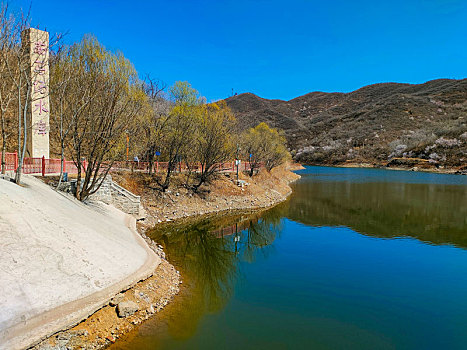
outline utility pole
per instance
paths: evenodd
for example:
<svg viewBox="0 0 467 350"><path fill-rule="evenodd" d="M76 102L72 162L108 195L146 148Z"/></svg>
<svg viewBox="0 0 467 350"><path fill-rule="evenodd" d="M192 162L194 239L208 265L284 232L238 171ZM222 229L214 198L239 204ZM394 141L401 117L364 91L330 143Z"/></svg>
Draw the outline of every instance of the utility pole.
<svg viewBox="0 0 467 350"><path fill-rule="evenodd" d="M128 164L129 158L129 133L127 129L126 131L126 139L127 143L126 152L126 160Z"/></svg>

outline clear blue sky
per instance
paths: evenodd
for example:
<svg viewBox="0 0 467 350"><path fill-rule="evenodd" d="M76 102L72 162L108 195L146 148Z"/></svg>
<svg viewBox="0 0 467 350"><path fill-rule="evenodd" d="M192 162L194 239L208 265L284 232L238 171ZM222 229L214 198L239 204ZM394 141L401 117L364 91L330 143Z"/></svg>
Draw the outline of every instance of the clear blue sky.
<svg viewBox="0 0 467 350"><path fill-rule="evenodd" d="M109 49L122 51L134 64L140 75L148 73L170 84L178 80L188 81L210 100L229 97L232 87L237 93L252 92L264 98L290 99L312 91L351 91L365 85L380 82L401 82L418 83L437 78L465 78L467 74L467 0L320 1L232 0L225 1L167 0L163 1L121 0L32 0L32 23L53 32L69 32L68 41L77 41L86 33L92 33ZM30 1L9 0L13 8L28 7Z"/></svg>

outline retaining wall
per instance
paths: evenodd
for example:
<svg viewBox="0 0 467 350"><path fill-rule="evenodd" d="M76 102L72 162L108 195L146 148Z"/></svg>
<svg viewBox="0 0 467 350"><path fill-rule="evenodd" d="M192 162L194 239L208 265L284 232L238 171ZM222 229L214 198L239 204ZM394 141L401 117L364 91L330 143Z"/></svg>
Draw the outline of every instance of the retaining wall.
<svg viewBox="0 0 467 350"><path fill-rule="evenodd" d="M106 178L97 192L90 196L89 198L93 200L98 200L108 204L112 205L126 213L135 215L139 215L141 201L139 196L136 195L122 187L112 181L111 175L107 175ZM67 191L67 188L70 188L70 185L64 185L61 189ZM75 186L71 185L71 189Z"/></svg>

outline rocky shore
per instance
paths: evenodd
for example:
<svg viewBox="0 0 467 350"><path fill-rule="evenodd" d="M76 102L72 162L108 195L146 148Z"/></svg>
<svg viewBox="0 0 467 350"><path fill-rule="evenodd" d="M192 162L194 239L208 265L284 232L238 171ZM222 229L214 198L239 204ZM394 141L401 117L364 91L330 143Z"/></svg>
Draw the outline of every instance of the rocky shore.
<svg viewBox="0 0 467 350"><path fill-rule="evenodd" d="M151 240L150 245L161 257L162 261L155 271L153 275L146 279L137 283L134 287L120 293L110 300L108 304L74 327L68 330L60 332L49 338L32 348L34 350L60 350L83 349L102 349L115 342L118 338L127 333L156 313L161 311L174 297L179 291L179 286L182 282L178 271L166 260L161 248Z"/></svg>
<svg viewBox="0 0 467 350"><path fill-rule="evenodd" d="M140 174L135 178L128 174L113 177L120 185L141 196L141 201L145 209L144 220L138 223L143 229L150 228L160 223L185 218L220 212L268 208L286 200L292 191L289 184L301 177L292 171L304 168L298 164L285 164L274 169L270 172L264 171L253 177L239 173L239 185L236 184L236 175L231 173L221 174L207 186L201 189L198 193L194 193L184 187L183 183L177 183L164 193L155 189L144 174Z"/></svg>
<svg viewBox="0 0 467 350"><path fill-rule="evenodd" d="M182 279L179 272L167 260L161 246L146 236L144 232L159 223L218 212L226 212L242 210L252 210L270 207L284 201L291 193L290 183L301 177L291 171L302 167L288 164L277 168L270 172L263 172L252 178L240 173L240 186L236 185L231 177L223 175L200 194L194 194L176 186L164 194L149 190L144 187L135 189L130 183L129 179L122 176L117 177L123 186L141 195L145 213L145 220L138 223L138 231L151 248L161 257L162 262L150 277L138 283L133 287L117 295L105 306L71 329L58 333L35 346L32 350L97 349L105 348L149 318L163 309L179 292Z"/></svg>
<svg viewBox="0 0 467 350"><path fill-rule="evenodd" d="M467 167L460 167L456 168L439 166L441 167L430 166L425 164L404 165L400 164L396 165L390 165L370 163L361 163L347 162L349 163L331 164L310 164L317 166L339 167L348 168L374 168L390 170L403 171L409 171L428 172L433 173L446 174L467 175Z"/></svg>

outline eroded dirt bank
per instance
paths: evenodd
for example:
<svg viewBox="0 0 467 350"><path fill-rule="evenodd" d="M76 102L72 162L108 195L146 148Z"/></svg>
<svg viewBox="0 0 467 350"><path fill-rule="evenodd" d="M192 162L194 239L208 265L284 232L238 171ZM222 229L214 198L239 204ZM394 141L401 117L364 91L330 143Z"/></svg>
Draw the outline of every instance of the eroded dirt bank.
<svg viewBox="0 0 467 350"><path fill-rule="evenodd" d="M211 213L231 210L254 209L266 208L277 204L285 200L291 192L290 183L301 177L292 171L303 168L298 164L285 164L274 169L270 172L263 170L257 175L250 177L245 174L239 173L239 179L245 183L242 187L235 185L236 173L219 174L208 186L203 186L197 194L185 188L182 177L173 179L174 185L164 193L160 192L150 176L146 174L132 174L128 173L113 175L113 179L117 181L120 185L141 196L141 200L146 211L145 220L140 223L146 228L152 227L161 222Z"/></svg>

